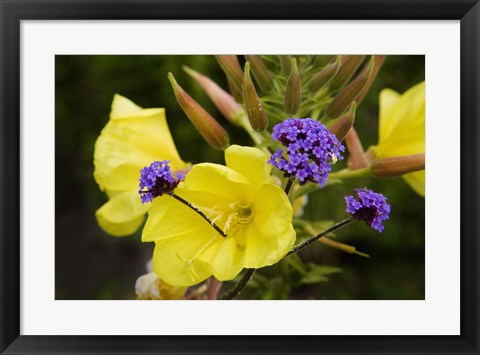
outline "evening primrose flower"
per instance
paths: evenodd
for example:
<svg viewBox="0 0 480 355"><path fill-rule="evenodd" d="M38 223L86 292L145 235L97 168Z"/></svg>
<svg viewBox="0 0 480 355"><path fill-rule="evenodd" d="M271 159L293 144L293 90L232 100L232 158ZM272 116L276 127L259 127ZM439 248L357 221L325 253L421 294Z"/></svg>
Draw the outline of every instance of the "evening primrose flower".
<svg viewBox="0 0 480 355"><path fill-rule="evenodd" d="M175 171L186 169L186 165L180 158L173 141L166 120L164 108L153 108L143 109L126 98L119 95L114 95L109 121L102 131L95 144L94 159L94 177L101 190L106 192L110 200L97 210L96 215L99 226L112 236L125 236L134 233L142 224L150 204L142 204L138 194L138 179L140 169L155 160L165 159L170 161L170 167Z"/></svg>
<svg viewBox="0 0 480 355"><path fill-rule="evenodd" d="M142 238L143 242L155 242L153 261L154 272L164 281L175 286L188 286L196 284L212 276L221 281L231 280L237 276L243 268L259 268L274 264L286 255L295 241L295 232L292 225L292 207L284 191L272 180L266 154L262 151L256 148L233 145L225 150L226 166L208 163L194 165L175 189L176 194L204 213L207 217L224 231L226 236L222 236L210 223L189 207L167 193L152 200L147 222L143 230Z"/></svg>
<svg viewBox="0 0 480 355"><path fill-rule="evenodd" d="M400 94L390 89L384 89L380 94L379 133L379 140L377 145L371 148L374 154L376 159L395 157L407 156L425 153L425 82L421 82L407 90L404 94ZM421 196L425 196L425 170L403 175L404 180Z"/></svg>

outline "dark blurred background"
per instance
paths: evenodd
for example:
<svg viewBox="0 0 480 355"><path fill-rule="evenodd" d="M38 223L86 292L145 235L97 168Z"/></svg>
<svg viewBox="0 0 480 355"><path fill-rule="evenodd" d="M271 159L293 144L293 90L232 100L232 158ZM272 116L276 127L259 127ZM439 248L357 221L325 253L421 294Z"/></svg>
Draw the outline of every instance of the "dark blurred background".
<svg viewBox="0 0 480 355"><path fill-rule="evenodd" d="M230 135L232 143L251 145L248 136L239 128L229 125L198 86L181 69L183 64L209 76L223 87L227 87L225 79L213 56L56 56L55 63L56 127L56 177L55 294L57 299L134 299L134 283L138 276L145 273L145 265L152 255L153 244L140 242L140 232L132 236L120 238L109 236L97 226L94 213L107 199L93 180L93 151L95 141L108 120L113 94L119 93L142 107L165 107L169 126L182 160L194 163L206 161L223 163L223 153L210 148L195 130L177 104L167 77L168 72L173 72L177 80L196 100L224 125ZM305 212L307 218L337 220L344 217L343 195L351 194L353 188L367 186L388 196L393 211L382 235L359 223L345 228L337 233L337 240L356 246L358 250L370 254L370 259L344 253L317 243L301 255L304 260L343 268L342 272L329 276L329 281L293 290L290 298L335 299L424 299L425 281L424 200L418 196L399 178L385 180L351 179L340 185L335 185L310 195L310 202ZM381 89L388 87L402 93L411 86L424 80L424 56L388 56L368 94L357 111L356 127L365 148L377 142L378 110L378 96ZM266 267L262 275L269 277L276 269Z"/></svg>

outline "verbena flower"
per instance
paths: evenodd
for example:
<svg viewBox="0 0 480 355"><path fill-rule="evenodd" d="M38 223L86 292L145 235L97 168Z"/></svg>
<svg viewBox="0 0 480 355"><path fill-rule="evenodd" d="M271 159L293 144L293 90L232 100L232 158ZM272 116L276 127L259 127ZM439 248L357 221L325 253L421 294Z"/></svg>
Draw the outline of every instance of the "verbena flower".
<svg viewBox="0 0 480 355"><path fill-rule="evenodd" d="M316 183L322 188L328 179L332 164L344 158L341 154L345 149L335 135L331 133L325 125L313 119L309 118L302 119L296 118L290 118L274 126L272 134L273 139L282 143L286 149L279 148L270 158L269 163L284 172L284 177L296 177L302 185L309 181Z"/></svg>
<svg viewBox="0 0 480 355"><path fill-rule="evenodd" d="M256 148L232 145L225 150L226 166L208 163L195 164L175 190L175 194L186 200L202 212L226 233L227 237L222 237L210 224L197 213L187 206L168 194L153 199L146 224L143 230L142 238L143 242L155 242L153 261L153 269L160 278L169 284L177 286L187 286L196 284L212 276L221 281L230 280L236 277L243 268L259 268L274 264L284 257L291 248L295 240L295 232L292 225L292 207L284 191L272 180L266 154Z"/></svg>
<svg viewBox="0 0 480 355"><path fill-rule="evenodd" d="M405 156L425 153L425 82L421 82L407 90L404 94L400 94L390 89L385 89L380 93L379 132L379 140L377 145L371 148L374 151L376 159ZM425 196L425 171L419 171L403 175L404 180L421 196Z"/></svg>
<svg viewBox="0 0 480 355"><path fill-rule="evenodd" d="M371 190L365 188L363 189L356 189L358 200L353 196L346 196L345 199L347 208L346 211L352 215L354 219L366 222L370 226L380 232L382 232L385 227L381 223L389 218L390 206L387 202L386 197L379 193L376 193Z"/></svg>
<svg viewBox="0 0 480 355"><path fill-rule="evenodd" d="M179 181L173 177L169 165L169 161L164 160L162 161L154 161L149 167L145 167L140 171L139 186L139 192L142 203L152 202L153 198L167 194L172 193L176 186L178 185ZM182 179L183 175L181 175Z"/></svg>
<svg viewBox="0 0 480 355"><path fill-rule="evenodd" d="M155 108L143 109L124 97L115 94L109 121L101 133L95 144L94 159L94 177L101 190L107 193L109 200L96 213L98 224L108 233L115 236L126 236L134 233L143 223L150 204L142 204L138 196L138 175L141 168L155 160L166 159L170 161L170 166L173 171L186 169L187 165L180 159L166 122L165 112L164 108Z"/></svg>

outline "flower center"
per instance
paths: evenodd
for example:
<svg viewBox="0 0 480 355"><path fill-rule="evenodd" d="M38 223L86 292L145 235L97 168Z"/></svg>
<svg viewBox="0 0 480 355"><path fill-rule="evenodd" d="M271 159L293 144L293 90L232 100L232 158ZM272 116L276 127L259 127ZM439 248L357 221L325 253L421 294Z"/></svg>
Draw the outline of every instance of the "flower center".
<svg viewBox="0 0 480 355"><path fill-rule="evenodd" d="M227 206L215 206L211 208L201 207L200 208L213 222L220 226L227 236L231 236L240 228L250 223L253 219L253 212L249 204L241 201L237 201L228 204ZM244 242L239 241L240 245Z"/></svg>

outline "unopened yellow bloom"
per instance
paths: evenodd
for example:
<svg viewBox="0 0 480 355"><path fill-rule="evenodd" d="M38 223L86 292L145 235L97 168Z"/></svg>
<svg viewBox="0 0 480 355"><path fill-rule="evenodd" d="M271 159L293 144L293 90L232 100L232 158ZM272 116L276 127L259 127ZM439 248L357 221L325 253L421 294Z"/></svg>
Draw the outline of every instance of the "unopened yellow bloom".
<svg viewBox="0 0 480 355"><path fill-rule="evenodd" d="M143 109L126 98L115 94L113 101L109 121L102 131L95 144L94 159L94 177L101 190L106 192L110 200L97 210L96 215L99 225L108 233L115 236L124 236L132 234L140 227L144 220L144 215L149 208L149 204L142 204L138 194L138 181L140 169L156 160L170 160L170 165L173 170L185 169L186 164L180 159L166 122L165 110L161 108L155 108Z"/></svg>
<svg viewBox="0 0 480 355"><path fill-rule="evenodd" d="M384 158L404 156L425 153L425 83L423 82L408 89L404 94L400 94L390 89L384 89L380 94L379 141L377 146L373 147L376 158ZM425 170L402 175L406 182L421 196L425 196Z"/></svg>
<svg viewBox="0 0 480 355"><path fill-rule="evenodd" d="M177 300L181 299L186 292L187 288L183 287L178 287L170 285L166 283L157 276L154 272L150 272L150 273L143 275L137 279L135 286L135 292L139 300Z"/></svg>
<svg viewBox="0 0 480 355"><path fill-rule="evenodd" d="M194 165L174 192L202 211L218 226L226 233L228 237L223 237L204 219L194 211L171 196L164 195L153 200L148 219L143 231L142 240L146 242L155 242L153 261L154 272L164 281L174 286L187 286L199 283L212 275L220 281L230 280L236 277L243 268L259 268L277 263L290 250L295 240L295 232L292 226L292 208L284 191L272 181L266 154L257 148L234 146L225 149L226 166L208 163Z"/></svg>

